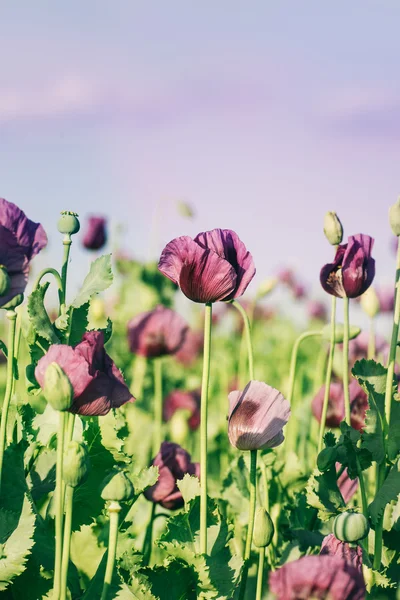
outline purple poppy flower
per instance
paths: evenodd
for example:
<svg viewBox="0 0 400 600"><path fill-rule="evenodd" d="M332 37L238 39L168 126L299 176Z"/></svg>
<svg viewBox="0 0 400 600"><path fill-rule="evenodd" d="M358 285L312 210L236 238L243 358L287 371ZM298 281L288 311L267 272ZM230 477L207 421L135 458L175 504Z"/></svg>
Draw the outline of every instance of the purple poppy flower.
<svg viewBox="0 0 400 600"><path fill-rule="evenodd" d="M318 301L312 300L308 303L307 310L308 314L311 319L317 319L323 321L327 320L327 309L324 303Z"/></svg>
<svg viewBox="0 0 400 600"><path fill-rule="evenodd" d="M163 408L163 416L165 421L169 421L177 410L187 410L189 413L188 424L191 430L196 430L200 424L200 402L201 396L199 390L195 390L188 392L181 390L174 390L165 398Z"/></svg>
<svg viewBox="0 0 400 600"><path fill-rule="evenodd" d="M342 473L337 480L338 487L346 504L349 502L357 491L359 486L358 478L350 479L347 468L345 468ZM341 468L343 466L339 463L336 463L336 469L337 473Z"/></svg>
<svg viewBox="0 0 400 600"><path fill-rule="evenodd" d="M295 299L302 299L306 297L307 293L306 294L306 289L304 285L298 282L295 282L295 283L291 288L292 293Z"/></svg>
<svg viewBox="0 0 400 600"><path fill-rule="evenodd" d="M361 234L349 237L347 244L339 245L336 252L334 262L324 265L321 270L320 277L321 284L325 291L334 296L341 297L355 298L363 294L370 287L375 275L375 261L371 256L374 240L370 236Z"/></svg>
<svg viewBox="0 0 400 600"><path fill-rule="evenodd" d="M174 510L182 507L184 503L182 495L177 485L177 481L181 480L186 474L199 476L200 471L198 463L192 463L190 454L177 444L165 441L161 444L160 451L151 464L159 468L159 477L156 484L146 489L143 493L147 499L162 506L167 509Z"/></svg>
<svg viewBox="0 0 400 600"><path fill-rule="evenodd" d="M73 347L57 344L51 345L48 351L39 361L35 371L35 377L43 388L46 369L52 363L57 363L68 377L74 392L73 403L69 412L91 416L101 416L107 414L111 408L117 408L128 402L133 402L134 398L126 385L121 373L104 349L104 336L102 332L96 331L90 331L85 333L80 343Z"/></svg>
<svg viewBox="0 0 400 600"><path fill-rule="evenodd" d="M106 244L107 240L106 219L102 217L94 216L90 216L88 220L85 233L82 242L84 247L90 250L99 250Z"/></svg>
<svg viewBox="0 0 400 600"><path fill-rule="evenodd" d="M7 304L18 295L23 294L27 284L30 262L47 244L47 236L42 226L29 220L24 213L14 204L0 197L0 264L9 282L3 286L4 291L0 298L0 307Z"/></svg>
<svg viewBox="0 0 400 600"><path fill-rule="evenodd" d="M368 409L368 400L367 395L354 378L350 383L349 388L351 416L351 426L356 429L361 431L364 427L366 410ZM342 383L331 383L326 421L326 427L337 428L345 417L345 412L343 388ZM321 420L325 390L325 386L322 386L312 401L312 411L319 423Z"/></svg>
<svg viewBox="0 0 400 600"><path fill-rule="evenodd" d="M336 556L347 561L351 565L362 573L362 548L357 544L356 547L350 546L349 543L338 540L333 534L326 535L322 542L320 555L325 555Z"/></svg>
<svg viewBox="0 0 400 600"><path fill-rule="evenodd" d="M365 598L366 590L362 573L346 560L335 556L321 554L323 555L306 556L288 563L269 575L270 590L276 595L277 600L303 600L310 599L349 600L361 600Z"/></svg>
<svg viewBox="0 0 400 600"><path fill-rule="evenodd" d="M207 303L237 298L243 294L255 274L255 269L253 259L243 243L235 232L230 230L215 229L208 232L198 234L194 239L184 236L172 240L163 250L158 267L161 272L180 287L182 291L190 300L200 303Z"/></svg>
<svg viewBox="0 0 400 600"><path fill-rule="evenodd" d="M378 297L379 303L380 313L392 313L394 309L394 304L395 300L394 291L393 287L385 287L383 288L378 288L376 291Z"/></svg>
<svg viewBox="0 0 400 600"><path fill-rule="evenodd" d="M154 358L162 356L174 354L180 349L186 338L188 327L183 318L177 313L171 309L160 305L151 311L139 314L128 322L128 341L131 352L149 358Z"/></svg>
<svg viewBox="0 0 400 600"><path fill-rule="evenodd" d="M294 272L291 268L283 268L278 272L277 277L280 282L290 287L294 286L295 284L295 280L296 280Z"/></svg>
<svg viewBox="0 0 400 600"><path fill-rule="evenodd" d="M202 350L204 343L204 335L202 331L196 331L188 330L182 345L179 349L175 354L175 358L181 363L185 366L191 366L196 360L199 356Z"/></svg>
<svg viewBox="0 0 400 600"><path fill-rule="evenodd" d="M289 403L279 391L263 382L257 381L250 381L243 391L234 391L229 394L230 410L228 420L228 434L231 444L241 450L252 450L266 448L273 448L281 444L284 440L282 429L288 421L290 414L290 408Z"/></svg>

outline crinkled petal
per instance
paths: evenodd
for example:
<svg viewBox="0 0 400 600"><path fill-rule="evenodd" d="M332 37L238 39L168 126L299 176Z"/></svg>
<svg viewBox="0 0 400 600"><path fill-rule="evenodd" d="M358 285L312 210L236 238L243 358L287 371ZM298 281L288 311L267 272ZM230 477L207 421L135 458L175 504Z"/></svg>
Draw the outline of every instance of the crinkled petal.
<svg viewBox="0 0 400 600"><path fill-rule="evenodd" d="M89 372L89 366L84 357L79 354L71 346L55 344L50 346L48 351L39 361L35 371L35 376L41 387L44 387L44 378L47 367L54 362L58 364L69 378L74 391L74 398L80 396L93 380L93 376Z"/></svg>
<svg viewBox="0 0 400 600"><path fill-rule="evenodd" d="M181 270L188 257L193 255L196 251L197 244L188 236L181 236L168 243L162 252L158 266L159 271L176 284L179 285Z"/></svg>
<svg viewBox="0 0 400 600"><path fill-rule="evenodd" d="M9 231L13 236L19 246L23 247L26 257L30 260L42 249L47 245L47 236L42 226L28 219L22 210L14 204L0 197L0 225Z"/></svg>
<svg viewBox="0 0 400 600"><path fill-rule="evenodd" d="M188 326L183 318L176 312L170 309L160 305L153 310L145 313L141 313L129 321L127 330L130 349L133 353L149 358L153 358L173 354L180 349L186 338Z"/></svg>
<svg viewBox="0 0 400 600"><path fill-rule="evenodd" d="M375 261L371 256L374 240L369 235L359 234L355 236L350 236L348 242L345 254L344 253L342 271L343 285L347 297L352 298L360 296L366 291L373 281L375 274Z"/></svg>
<svg viewBox="0 0 400 600"><path fill-rule="evenodd" d="M339 297L345 297L345 291L343 285L341 269L342 262L346 251L347 245L339 245L333 263L329 263L323 266L320 273L320 282L324 290L330 294Z"/></svg>

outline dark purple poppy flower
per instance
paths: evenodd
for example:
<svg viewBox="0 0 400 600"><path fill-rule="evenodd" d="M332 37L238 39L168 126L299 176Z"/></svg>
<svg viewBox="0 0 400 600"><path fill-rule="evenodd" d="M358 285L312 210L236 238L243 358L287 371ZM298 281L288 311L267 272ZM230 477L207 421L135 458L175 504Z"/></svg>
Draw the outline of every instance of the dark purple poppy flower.
<svg viewBox="0 0 400 600"><path fill-rule="evenodd" d="M144 313L138 315L129 321L127 329L129 345L131 352L149 358L154 358L162 356L174 354L180 349L186 338L188 327L183 318L177 313L171 309L160 305L151 311Z"/></svg>
<svg viewBox="0 0 400 600"><path fill-rule="evenodd" d="M307 310L308 314L311 319L317 319L323 321L327 320L327 309L325 304L319 301L312 300L308 303Z"/></svg>
<svg viewBox="0 0 400 600"><path fill-rule="evenodd" d="M107 240L106 219L102 217L94 216L90 216L88 220L85 233L82 242L84 247L90 250L99 250L106 244Z"/></svg>
<svg viewBox="0 0 400 600"><path fill-rule="evenodd" d="M366 394L354 378L350 383L349 388L351 415L351 426L356 429L361 431L365 423L365 414L368 407L368 399ZM342 384L337 382L331 383L326 421L326 427L337 428L345 417L345 412L343 388ZM321 421L325 389L325 386L322 386L312 401L312 411L317 420Z"/></svg>
<svg viewBox="0 0 400 600"><path fill-rule="evenodd" d="M163 416L165 421L169 421L177 410L187 410L189 413L188 424L191 430L196 430L200 424L200 403L201 395L198 389L188 392L181 390L174 390L165 398L163 408Z"/></svg>
<svg viewBox="0 0 400 600"><path fill-rule="evenodd" d="M230 230L215 229L211 231L199 234L193 239L188 236L182 236L171 241L163 250L158 267L161 272L180 287L182 291L190 300L200 303L206 303L220 301L226 301L242 296L255 274L255 269L253 259L243 243L235 232Z"/></svg>
<svg viewBox="0 0 400 600"><path fill-rule="evenodd" d="M167 509L174 510L182 507L184 503L182 495L177 486L177 481L181 480L186 474L199 476L200 469L198 463L192 463L190 454L177 444L164 441L161 445L160 450L152 464L159 468L159 477L157 483L144 491L144 494L147 499L162 506Z"/></svg>
<svg viewBox="0 0 400 600"><path fill-rule="evenodd" d="M0 298L0 307L6 305L16 296L24 293L28 278L30 261L47 245L47 236L42 226L29 220L24 213L14 204L0 197L0 264L9 280Z"/></svg>
<svg viewBox="0 0 400 600"><path fill-rule="evenodd" d="M357 491L359 486L358 478L351 480L348 474L347 468L345 468L342 473L337 480L338 487L346 504L348 503ZM336 470L338 473L342 466L340 463L336 463Z"/></svg>
<svg viewBox="0 0 400 600"><path fill-rule="evenodd" d="M336 252L334 262L327 264L321 269L320 280L322 287L330 294L339 297L355 298L363 294L370 287L375 275L375 261L371 256L374 240L370 236L361 234L349 237L347 244L339 245Z"/></svg>
<svg viewBox="0 0 400 600"><path fill-rule="evenodd" d="M306 556L288 563L269 575L270 590L276 595L277 600L303 600L310 599L349 600L364 600L366 592L363 576L361 572L344 559L337 557L338 556L322 555Z"/></svg>
<svg viewBox="0 0 400 600"><path fill-rule="evenodd" d="M35 377L43 388L46 369L52 363L57 363L68 377L74 391L73 402L70 411L81 415L100 416L107 414L111 408L117 408L128 402L133 402L134 398L126 385L121 373L104 349L104 336L102 332L96 331L90 331L84 334L81 342L74 347L56 344L50 346L49 350L39 361L35 371Z"/></svg>
<svg viewBox="0 0 400 600"><path fill-rule="evenodd" d="M200 356L204 343L204 335L202 331L198 331L188 330L182 345L179 349L175 354L175 358L181 363L186 366L191 366L196 360Z"/></svg>
<svg viewBox="0 0 400 600"><path fill-rule="evenodd" d="M337 557L345 560L362 574L362 549L358 544L354 547L349 545L349 543L338 540L333 534L326 535L322 542L320 555L328 555Z"/></svg>

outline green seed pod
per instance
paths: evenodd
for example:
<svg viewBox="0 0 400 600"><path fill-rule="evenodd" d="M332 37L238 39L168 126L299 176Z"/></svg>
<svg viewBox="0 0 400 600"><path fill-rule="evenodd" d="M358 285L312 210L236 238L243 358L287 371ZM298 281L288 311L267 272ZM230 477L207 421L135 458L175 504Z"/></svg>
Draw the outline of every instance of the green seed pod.
<svg viewBox="0 0 400 600"><path fill-rule="evenodd" d="M77 441L70 441L64 453L63 466L63 479L66 484L74 488L75 488L84 483L88 475L90 468L90 464L88 454L85 446Z"/></svg>
<svg viewBox="0 0 400 600"><path fill-rule="evenodd" d="M320 471L324 472L330 469L336 462L337 450L335 447L326 447L318 454L317 461L317 466Z"/></svg>
<svg viewBox="0 0 400 600"><path fill-rule="evenodd" d="M336 323L335 330L335 343L343 343L344 335L344 325L340 323ZM322 328L322 338L326 341L330 341L331 333L331 326L332 325L328 324ZM361 328L354 326L350 326L349 331L349 339L351 340L356 338L361 332Z"/></svg>
<svg viewBox="0 0 400 600"><path fill-rule="evenodd" d="M2 296L6 295L10 288L11 281L6 267L4 265L0 265L0 296Z"/></svg>
<svg viewBox="0 0 400 600"><path fill-rule="evenodd" d="M128 501L134 497L134 489L132 483L124 472L116 468L114 468L108 476L104 480L102 486L101 496L104 500L120 502L123 501Z"/></svg>
<svg viewBox="0 0 400 600"><path fill-rule="evenodd" d="M343 238L343 228L339 218L335 212L329 211L325 214L324 221L324 233L330 244L335 246L341 243Z"/></svg>
<svg viewBox="0 0 400 600"><path fill-rule="evenodd" d="M378 297L374 288L370 287L361 296L360 301L362 307L364 311L370 318L374 318L378 314L380 310L380 305Z"/></svg>
<svg viewBox="0 0 400 600"><path fill-rule="evenodd" d="M71 407L73 398L73 389L68 377L62 369L57 363L53 362L47 367L44 377L43 393L48 403L57 411L66 411Z"/></svg>
<svg viewBox="0 0 400 600"><path fill-rule="evenodd" d="M369 524L365 516L361 513L349 512L344 512L335 517L333 524L333 533L336 538L344 542L348 542L350 543L357 542L367 536L369 531Z"/></svg>
<svg viewBox="0 0 400 600"><path fill-rule="evenodd" d="M62 211L61 216L57 224L58 230L59 232L64 234L71 235L78 233L80 229L80 223L78 219L78 214L74 212L68 211Z"/></svg>
<svg viewBox="0 0 400 600"><path fill-rule="evenodd" d="M271 518L268 512L263 507L259 507L256 512L255 517L253 536L253 542L256 547L259 548L267 547L271 542L273 538L275 529Z"/></svg>
<svg viewBox="0 0 400 600"><path fill-rule="evenodd" d="M400 199L398 199L396 203L392 205L389 209L389 221L393 232L396 236L400 236Z"/></svg>

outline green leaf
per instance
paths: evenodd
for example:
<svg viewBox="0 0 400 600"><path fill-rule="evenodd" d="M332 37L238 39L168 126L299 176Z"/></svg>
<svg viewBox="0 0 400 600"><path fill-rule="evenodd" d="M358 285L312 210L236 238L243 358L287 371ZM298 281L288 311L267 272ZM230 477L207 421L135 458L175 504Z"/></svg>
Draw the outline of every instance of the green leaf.
<svg viewBox="0 0 400 600"><path fill-rule="evenodd" d="M69 336L68 341L69 345L74 346L81 342L83 336L86 331L88 324L88 315L90 303L89 301L82 304L79 308L75 308L71 305L68 309L69 332Z"/></svg>
<svg viewBox="0 0 400 600"><path fill-rule="evenodd" d="M54 330L44 305L44 298L50 283L48 281L43 285L39 285L36 290L33 291L28 298L28 303L27 308L30 320L37 335L43 338L51 344L55 344L60 343L60 341Z"/></svg>
<svg viewBox="0 0 400 600"><path fill-rule="evenodd" d="M147 584L145 584L142 580L135 576L133 576L129 586L126 583L122 584L120 589L116 597L116 600L158 600L151 592Z"/></svg>
<svg viewBox="0 0 400 600"><path fill-rule="evenodd" d="M141 494L144 490L153 485L157 482L159 475L159 470L157 466L149 466L151 467L141 469L138 473L128 473L131 480L135 490L135 495Z"/></svg>
<svg viewBox="0 0 400 600"><path fill-rule="evenodd" d="M195 570L186 563L180 560L174 559L169 561L161 567L157 566L152 569L147 569L145 573L151 585L152 593L161 600L194 600L205 596L198 596L196 592L197 578Z"/></svg>
<svg viewBox="0 0 400 600"><path fill-rule="evenodd" d="M83 525L79 530L72 532L71 543L71 559L77 568L83 583L84 587L89 586L90 582L94 577L104 555L106 550L105 546L100 544L97 536L95 532L95 524L89 525Z"/></svg>
<svg viewBox="0 0 400 600"><path fill-rule="evenodd" d="M27 560L34 542L33 539L35 524L35 516L27 496L25 496L21 514L17 527L5 542L0 548L1 555L0 560L0 591L4 591L7 588L14 578L21 574L25 570Z"/></svg>
<svg viewBox="0 0 400 600"><path fill-rule="evenodd" d="M373 502L369 506L369 511L371 516L372 522L376 525L386 506L390 502L395 501L400 493L400 459L392 468L383 484L377 493Z"/></svg>
<svg viewBox="0 0 400 600"><path fill-rule="evenodd" d="M95 331L99 331L103 332L104 338L104 343L107 343L110 339L112 335L113 329L113 324L110 318L107 318L107 326L103 328L97 329L92 330Z"/></svg>
<svg viewBox="0 0 400 600"><path fill-rule="evenodd" d="M200 483L198 478L194 476L188 475L190 474L185 474L182 480L177 481L177 485L182 494L185 504L189 503L197 497L200 496Z"/></svg>
<svg viewBox="0 0 400 600"><path fill-rule="evenodd" d="M392 402L391 409L391 415L388 436L388 457L391 461L395 460L398 455L400 451L400 402L396 394Z"/></svg>
<svg viewBox="0 0 400 600"><path fill-rule="evenodd" d="M318 510L318 516L322 521L326 521L337 514L341 508L345 507L344 501L337 484L336 468L333 468L321 474L316 468L308 481L306 488L308 504Z"/></svg>
<svg viewBox="0 0 400 600"><path fill-rule="evenodd" d="M111 255L103 255L93 262L92 262L89 273L84 280L82 287L78 295L74 300L72 304L72 308L78 308L89 301L92 296L108 288L112 284L113 278L111 267Z"/></svg>
<svg viewBox="0 0 400 600"><path fill-rule="evenodd" d="M350 478L354 479L358 476L357 457L362 471L370 467L372 463L372 456L370 451L364 447L359 448L358 443L361 438L361 433L351 427L344 421L340 425L340 429L342 434L337 445L337 459L343 466L347 467L347 471Z"/></svg>
<svg viewBox="0 0 400 600"><path fill-rule="evenodd" d="M45 496L55 489L56 461L56 450L44 447L40 451L28 475L27 480L35 505Z"/></svg>
<svg viewBox="0 0 400 600"><path fill-rule="evenodd" d="M25 496L28 490L25 478L24 461L24 453L27 445L24 440L19 443L10 445L6 448L4 456L2 478L2 493L0 497L0 507L13 511L16 515L16 520L19 518L25 498Z"/></svg>

